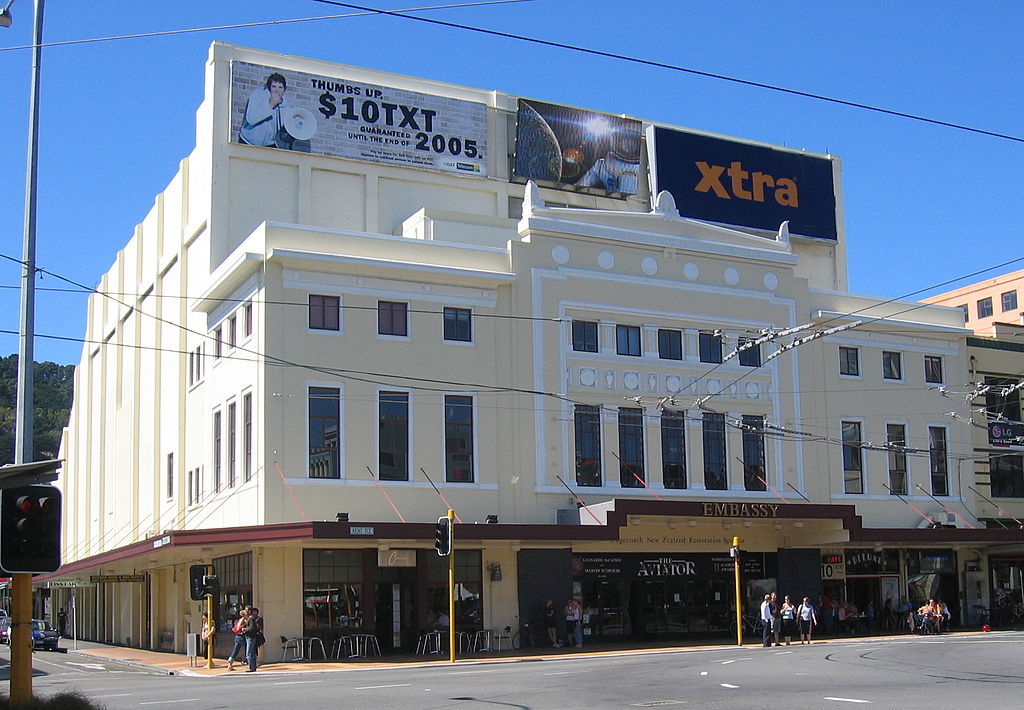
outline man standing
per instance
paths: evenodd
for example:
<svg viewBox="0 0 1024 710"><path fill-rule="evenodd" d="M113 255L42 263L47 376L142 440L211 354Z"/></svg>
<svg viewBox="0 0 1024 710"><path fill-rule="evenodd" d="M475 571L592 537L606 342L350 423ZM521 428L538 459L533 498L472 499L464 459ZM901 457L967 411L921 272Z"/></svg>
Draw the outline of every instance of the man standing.
<svg viewBox="0 0 1024 710"><path fill-rule="evenodd" d="M246 672L255 672L257 667L257 656L259 648L265 639L263 632L263 619L255 606L250 608L249 622L246 628L246 654L249 667Z"/></svg>
<svg viewBox="0 0 1024 710"><path fill-rule="evenodd" d="M771 595L766 594L760 608L760 617L763 624L763 647L772 647L772 632L773 618L771 604Z"/></svg>
<svg viewBox="0 0 1024 710"><path fill-rule="evenodd" d="M775 646L780 646L779 640L781 629L780 606L778 602L776 593L772 592L769 599L772 618L772 634Z"/></svg>

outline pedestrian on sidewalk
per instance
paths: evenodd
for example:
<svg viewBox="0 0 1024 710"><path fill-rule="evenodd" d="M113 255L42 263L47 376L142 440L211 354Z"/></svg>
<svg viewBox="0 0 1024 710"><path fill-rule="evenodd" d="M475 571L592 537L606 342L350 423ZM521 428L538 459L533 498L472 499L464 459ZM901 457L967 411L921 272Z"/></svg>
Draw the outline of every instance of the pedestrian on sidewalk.
<svg viewBox="0 0 1024 710"><path fill-rule="evenodd" d="M202 617L200 637L202 642L202 646L201 653L204 658L210 658L210 645L214 642L216 631L216 625L207 612L203 612Z"/></svg>
<svg viewBox="0 0 1024 710"><path fill-rule="evenodd" d="M228 670L233 670L233 665L236 659L240 658L245 651L246 647L246 633L250 611L250 607L247 604L240 612L238 617L232 626L232 631L234 634L234 640L232 649L227 659L228 663Z"/></svg>
<svg viewBox="0 0 1024 710"><path fill-rule="evenodd" d="M255 607L251 607L249 619L246 630L246 653L249 667L246 672L255 672L257 668L257 656L259 649L265 642L265 637L263 633L263 618L260 616L259 609Z"/></svg>
<svg viewBox="0 0 1024 710"><path fill-rule="evenodd" d="M810 645L813 627L817 625L817 618L815 610L810 601L809 597L804 597L797 611L799 619L800 631L800 644L809 643Z"/></svg>
<svg viewBox="0 0 1024 710"><path fill-rule="evenodd" d="M771 594L765 594L764 599L760 607L760 616L763 626L763 647L772 647L772 629L773 619L771 607Z"/></svg>
<svg viewBox="0 0 1024 710"><path fill-rule="evenodd" d="M546 599L544 603L543 612L542 612L545 629L552 647L559 647L560 645L557 640L556 624L555 619L555 612L552 599Z"/></svg>
<svg viewBox="0 0 1024 710"><path fill-rule="evenodd" d="M578 601L574 598L570 598L565 608L565 616L567 627L567 637L573 641L573 648L582 648L582 608Z"/></svg>

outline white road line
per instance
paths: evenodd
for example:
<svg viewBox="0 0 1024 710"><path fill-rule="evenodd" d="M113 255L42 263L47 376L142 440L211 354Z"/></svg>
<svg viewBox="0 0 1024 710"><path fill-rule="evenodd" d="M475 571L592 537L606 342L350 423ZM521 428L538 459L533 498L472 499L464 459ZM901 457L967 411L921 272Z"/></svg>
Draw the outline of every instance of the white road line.
<svg viewBox="0 0 1024 710"><path fill-rule="evenodd" d="M736 689L740 687L739 686L725 683L721 683L720 686L724 688L732 689Z"/></svg>
<svg viewBox="0 0 1024 710"><path fill-rule="evenodd" d="M307 680L303 681L296 681L276 682L272 685L283 685L304 684L319 683L324 682L321 680Z"/></svg>
<svg viewBox="0 0 1024 710"><path fill-rule="evenodd" d="M118 694L94 695L90 697L97 698L106 698L121 697L130 696L130 693L122 693Z"/></svg>
<svg viewBox="0 0 1024 710"><path fill-rule="evenodd" d="M724 665L733 663L737 661L753 660L752 657L741 657L743 658L729 659L731 660L722 661L721 664Z"/></svg>
<svg viewBox="0 0 1024 710"><path fill-rule="evenodd" d="M187 699L168 700L154 701L140 702L139 704L140 706L145 705L168 704L176 703L193 702L197 702L201 699L197 698L190 699L186 698Z"/></svg>
<svg viewBox="0 0 1024 710"><path fill-rule="evenodd" d="M409 686L410 684L405 683L401 684L392 684L386 685L366 686L352 688L355 690L382 689L386 688L405 687Z"/></svg>
<svg viewBox="0 0 1024 710"><path fill-rule="evenodd" d="M871 701L862 699L845 698L837 697L833 697L827 696L822 699L832 701L853 703L862 704L871 704Z"/></svg>
<svg viewBox="0 0 1024 710"><path fill-rule="evenodd" d="M489 674L499 672L495 670L481 670L479 671L470 671L452 672L446 675L460 675L483 674Z"/></svg>
<svg viewBox="0 0 1024 710"><path fill-rule="evenodd" d="M707 671L703 671L699 674L702 676L707 676L709 673Z"/></svg>
<svg viewBox="0 0 1024 710"><path fill-rule="evenodd" d="M543 675L547 676L564 675L572 673L570 672L549 672L551 673L546 673Z"/></svg>

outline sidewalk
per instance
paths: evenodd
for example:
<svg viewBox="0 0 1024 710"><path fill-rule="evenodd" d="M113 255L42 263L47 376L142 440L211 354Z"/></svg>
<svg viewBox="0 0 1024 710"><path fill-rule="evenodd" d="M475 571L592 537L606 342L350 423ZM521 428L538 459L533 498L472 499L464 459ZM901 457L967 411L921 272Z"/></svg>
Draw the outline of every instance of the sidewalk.
<svg viewBox="0 0 1024 710"><path fill-rule="evenodd" d="M71 656L103 662L114 662L170 675L209 676L230 676L243 674L248 666L243 662L236 662L234 671L228 671L226 659L214 658L214 668L207 669L205 659L192 659L182 654L109 645L80 639L75 650L75 642L69 639L62 639L61 646ZM571 656L582 656L663 652L693 649L738 648L722 638L681 643L677 642L613 644L593 644L582 649L552 648L516 649L459 654L456 663L472 664L565 658ZM390 668L437 665L449 663L448 655L395 654L382 657L260 663L259 672L276 673L323 672L373 668ZM857 636L841 635L815 639L814 644L864 640L872 638L918 637L906 632L883 632ZM750 638L744 642L744 648L761 648L760 639ZM948 632L942 636L978 632L972 629Z"/></svg>

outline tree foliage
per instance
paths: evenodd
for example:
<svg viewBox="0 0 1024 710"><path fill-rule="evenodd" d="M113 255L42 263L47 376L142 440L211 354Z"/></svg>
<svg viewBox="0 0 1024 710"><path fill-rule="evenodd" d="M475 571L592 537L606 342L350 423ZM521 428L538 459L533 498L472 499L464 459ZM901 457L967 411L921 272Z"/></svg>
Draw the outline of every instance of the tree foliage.
<svg viewBox="0 0 1024 710"><path fill-rule="evenodd" d="M73 398L73 380L75 367L71 365L61 365L51 362L44 362L33 365L34 400L33 455L31 461L57 458L63 428L67 423ZM14 463L17 392L18 354L0 358L0 464Z"/></svg>

